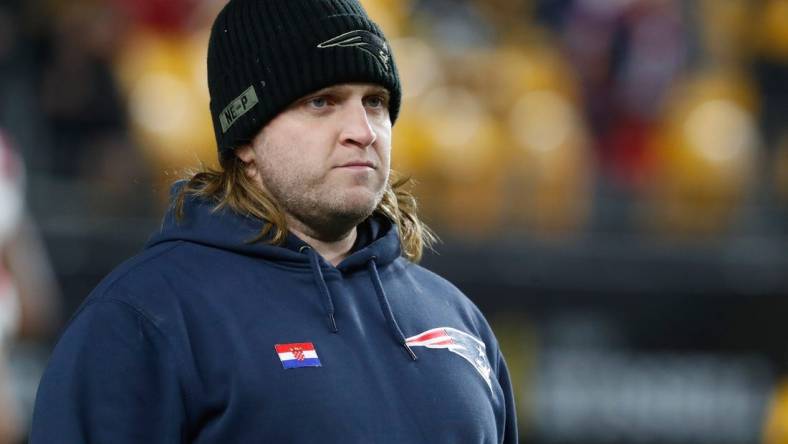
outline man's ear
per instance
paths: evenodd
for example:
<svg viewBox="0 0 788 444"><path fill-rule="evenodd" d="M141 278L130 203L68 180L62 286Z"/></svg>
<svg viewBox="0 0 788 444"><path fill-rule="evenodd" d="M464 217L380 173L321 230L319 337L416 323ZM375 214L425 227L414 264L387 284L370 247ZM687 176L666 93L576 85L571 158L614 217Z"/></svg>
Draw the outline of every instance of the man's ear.
<svg viewBox="0 0 788 444"><path fill-rule="evenodd" d="M240 146L234 150L234 154L243 162L245 166L244 168L246 175L250 178L254 178L257 174L257 170L255 162L255 156L254 149L252 144L247 144Z"/></svg>
<svg viewBox="0 0 788 444"><path fill-rule="evenodd" d="M254 164L254 152L252 144L246 144L239 147L234 150L234 154L245 164L249 166L250 163Z"/></svg>

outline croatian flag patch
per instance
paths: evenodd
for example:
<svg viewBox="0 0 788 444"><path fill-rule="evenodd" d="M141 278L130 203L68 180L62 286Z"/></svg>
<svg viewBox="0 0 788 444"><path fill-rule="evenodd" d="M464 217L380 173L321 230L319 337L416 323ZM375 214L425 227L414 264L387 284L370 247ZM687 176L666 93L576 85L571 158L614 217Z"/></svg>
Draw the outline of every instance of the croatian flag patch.
<svg viewBox="0 0 788 444"><path fill-rule="evenodd" d="M306 343L275 344L275 349L285 369L305 367L320 367L321 363L319 359L314 346L310 341Z"/></svg>

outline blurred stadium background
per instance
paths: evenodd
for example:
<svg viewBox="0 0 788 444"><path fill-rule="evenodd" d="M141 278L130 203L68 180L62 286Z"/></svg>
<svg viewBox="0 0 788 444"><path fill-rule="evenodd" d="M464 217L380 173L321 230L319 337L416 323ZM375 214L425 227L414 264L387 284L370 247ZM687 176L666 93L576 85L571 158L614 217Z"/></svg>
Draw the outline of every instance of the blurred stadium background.
<svg viewBox="0 0 788 444"><path fill-rule="evenodd" d="M423 215L444 241L423 262L462 288L484 310L497 332L513 372L523 443L709 443L788 443L788 0L361 0L392 41L405 86L404 110L395 128L394 167L416 179ZM0 313L22 312L9 326L0 368L0 415L12 422L4 442L22 442L40 369L62 324L99 280L119 262L138 251L160 220L170 183L187 167L216 163L204 69L208 29L223 0L1 0L0 5L0 141L2 181L0 217L1 248L0 289L16 287L22 309L3 303Z"/></svg>

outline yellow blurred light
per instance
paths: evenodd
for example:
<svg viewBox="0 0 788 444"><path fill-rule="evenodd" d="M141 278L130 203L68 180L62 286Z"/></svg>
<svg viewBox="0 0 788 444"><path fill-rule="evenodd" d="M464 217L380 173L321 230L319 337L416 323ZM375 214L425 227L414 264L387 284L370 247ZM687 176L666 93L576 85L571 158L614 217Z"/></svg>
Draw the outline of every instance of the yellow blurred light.
<svg viewBox="0 0 788 444"><path fill-rule="evenodd" d="M755 32L757 33L759 46L762 51L770 56L784 60L788 60L788 0L768 0L766 4L762 9Z"/></svg>
<svg viewBox="0 0 788 444"><path fill-rule="evenodd" d="M418 107L414 107L412 102L404 102L396 124L392 130L392 164L394 168L404 173L420 177L423 171L425 174L430 162L431 142L430 129L424 123L426 119L418 111Z"/></svg>
<svg viewBox="0 0 788 444"><path fill-rule="evenodd" d="M568 139L577 126L577 117L575 111L563 97L552 91L533 91L522 96L516 103L510 115L510 130L521 148L541 152L551 151L560 148Z"/></svg>
<svg viewBox="0 0 788 444"><path fill-rule="evenodd" d="M174 76L164 73L152 73L142 77L136 84L129 97L131 116L134 124L140 125L143 130L154 133L156 137L171 139L179 133L189 129L196 119L190 98L190 93L186 84ZM170 147L176 149L179 147Z"/></svg>
<svg viewBox="0 0 788 444"><path fill-rule="evenodd" d="M418 137L417 145L423 150L423 168L416 177L419 183L419 195L429 220L440 225L444 233L453 231L464 236L487 235L499 225L504 203L501 188L506 176L505 163L501 156L503 142L501 125L492 116L478 97L465 88L452 86L433 89L427 94L410 102L408 132L413 137Z"/></svg>
<svg viewBox="0 0 788 444"><path fill-rule="evenodd" d="M546 41L540 38L521 44L511 44L482 53L466 62L477 71L476 88L483 93L491 108L502 117L509 113L516 100L526 93L532 91L547 90L554 91L571 100L577 96L575 81L570 68L559 51Z"/></svg>
<svg viewBox="0 0 788 444"><path fill-rule="evenodd" d="M749 35L750 26L758 20L753 16L756 10L750 0L703 0L699 2L700 10L698 16L703 22L700 28L703 46L713 61L724 66L740 64L752 40Z"/></svg>
<svg viewBox="0 0 788 444"><path fill-rule="evenodd" d="M591 153L586 129L575 106L559 92L548 90L538 90L525 93L516 102L509 117L509 128L516 150L512 153L513 177L510 181L515 190L510 199L512 221L520 224L527 230L545 240L564 240L586 224L590 212L591 188L595 167Z"/></svg>
<svg viewBox="0 0 788 444"><path fill-rule="evenodd" d="M739 161L753 150L758 143L754 117L740 106L729 100L720 99L705 102L696 107L689 115L684 126L684 132L690 148L695 150L704 158L709 161L722 163Z"/></svg>
<svg viewBox="0 0 788 444"><path fill-rule="evenodd" d="M485 144L485 134L490 123L490 118L486 113L480 100L466 89L453 87L437 88L427 95L422 105L424 114L431 116L429 123L432 142L434 146L434 160L437 167L456 177L469 178L477 177L488 166L491 152L496 149Z"/></svg>
<svg viewBox="0 0 788 444"><path fill-rule="evenodd" d="M374 17L375 20L389 39L401 35L407 19L407 15L410 7L411 0L361 0L362 5L370 17Z"/></svg>
<svg viewBox="0 0 788 444"><path fill-rule="evenodd" d="M392 51L397 55L396 64L401 78L403 93L403 100L419 96L439 84L444 83L442 70L438 53L423 40L411 37L409 38L400 38L391 40Z"/></svg>
<svg viewBox="0 0 788 444"><path fill-rule="evenodd" d="M206 75L207 29L188 35L163 35L141 29L131 34L131 38L119 52L116 64L116 72L127 97L133 132L148 157L156 166L156 170L193 166L201 162L212 165L216 164L216 146L210 117Z"/></svg>
<svg viewBox="0 0 788 444"><path fill-rule="evenodd" d="M644 222L666 235L680 240L693 241L710 239L723 233L734 222L741 204L746 197L754 175L760 139L755 118L757 106L756 97L746 79L734 72L722 70L697 72L674 88L665 109L663 126L654 142L654 163L657 180L653 183L652 205L644 208Z"/></svg>
<svg viewBox="0 0 788 444"><path fill-rule="evenodd" d="M527 19L532 13L532 11L536 6L532 0L477 0L475 7L486 17L489 22L503 33L510 32L514 32L518 29L528 25L532 21Z"/></svg>
<svg viewBox="0 0 788 444"><path fill-rule="evenodd" d="M576 76L561 50L546 37L540 37L522 50L517 47L508 47L503 49L501 54L506 59L518 59L523 69L519 82L515 72L503 73L512 77L510 81L514 84L519 83L526 89L549 89L560 93L567 97L573 97L576 93Z"/></svg>
<svg viewBox="0 0 788 444"><path fill-rule="evenodd" d="M209 30L202 31L204 32L195 33L188 43L185 54L190 64L189 69L191 76L190 82L193 91L200 95L200 99L205 103L209 103L210 99L208 87L207 72L207 43L209 39Z"/></svg>
<svg viewBox="0 0 788 444"><path fill-rule="evenodd" d="M765 416L766 418L764 426L763 441L764 444L788 444L788 380L784 378L775 388Z"/></svg>

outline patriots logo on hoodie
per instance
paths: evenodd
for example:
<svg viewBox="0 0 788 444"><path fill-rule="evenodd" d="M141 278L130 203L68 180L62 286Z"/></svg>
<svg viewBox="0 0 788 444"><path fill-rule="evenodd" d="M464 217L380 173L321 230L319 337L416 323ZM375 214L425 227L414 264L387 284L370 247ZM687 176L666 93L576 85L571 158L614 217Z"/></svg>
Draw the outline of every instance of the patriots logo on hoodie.
<svg viewBox="0 0 788 444"><path fill-rule="evenodd" d="M431 329L419 334L406 339L407 345L411 347L418 346L422 346L434 349L445 349L462 357L473 366L492 390L491 373L491 369L486 354L486 346L482 341L471 335L462 331L449 327L440 327Z"/></svg>

